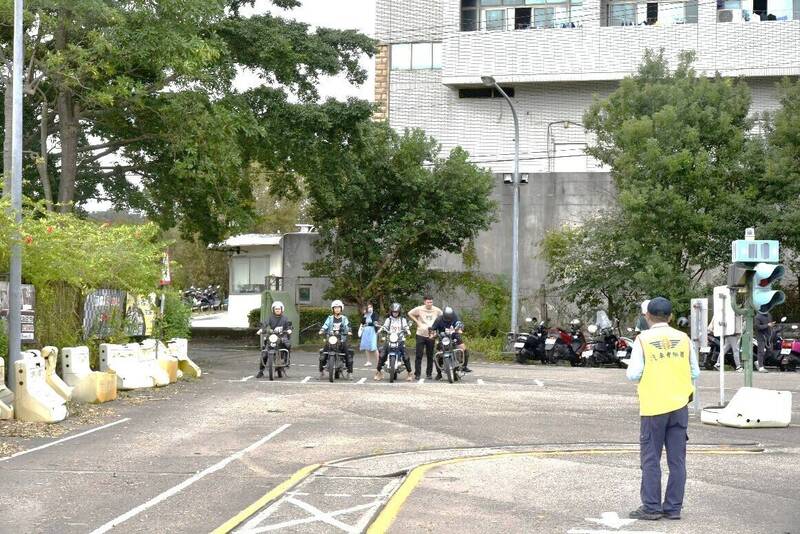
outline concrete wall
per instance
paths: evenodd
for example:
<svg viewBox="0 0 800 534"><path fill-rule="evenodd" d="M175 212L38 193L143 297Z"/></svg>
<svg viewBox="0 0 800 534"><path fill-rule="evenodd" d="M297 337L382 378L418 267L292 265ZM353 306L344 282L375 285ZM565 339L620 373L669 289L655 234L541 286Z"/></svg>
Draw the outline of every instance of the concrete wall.
<svg viewBox="0 0 800 534"><path fill-rule="evenodd" d="M292 296L294 304L298 304L298 286L305 285L311 285L311 302L303 305L320 306L327 306L327 300L322 297L324 293L331 285L326 279L311 277L305 268L305 264L314 260L319 256L313 246L319 236L314 233L290 233L284 235L282 240L283 254L284 291Z"/></svg>

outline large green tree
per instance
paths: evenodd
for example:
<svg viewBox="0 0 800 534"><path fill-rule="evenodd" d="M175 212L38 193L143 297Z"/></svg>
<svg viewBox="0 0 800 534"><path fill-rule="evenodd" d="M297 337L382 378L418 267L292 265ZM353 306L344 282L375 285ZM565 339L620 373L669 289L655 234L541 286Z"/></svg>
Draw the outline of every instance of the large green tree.
<svg viewBox="0 0 800 534"><path fill-rule="evenodd" d="M185 236L198 236L208 242L252 225L254 215L251 164L256 163L270 171L293 177L297 171L295 162L307 156L300 143L282 144L283 139L314 138L315 132L308 116L327 117L329 109L348 116L347 125L367 119L371 108L364 102L319 104L316 85L320 76L344 73L352 83L362 83L367 75L357 64L362 53L373 53L373 41L357 32L315 28L270 13L246 17L239 10L253 0L168 0L156 2L141 0L30 0L25 3L26 36L25 71L26 121L26 192L45 200L50 208L68 211L94 197L112 201L117 208L138 208L167 229L177 225ZM12 0L0 0L0 60L3 64L5 87L9 87L12 27ZM256 74L264 85L241 92L234 88L234 78L242 70ZM5 136L4 171L10 167L10 91L4 91ZM288 9L299 5L298 0L270 0L274 7Z"/></svg>
<svg viewBox="0 0 800 534"><path fill-rule="evenodd" d="M727 78L698 76L692 68L693 54L684 53L674 70L670 70L662 53L648 52L636 74L625 79L608 98L596 100L584 116L585 127L596 136L597 143L587 152L610 167L618 193L618 207L604 215L603 224L591 224L554 233L545 240L544 254L553 266L550 278L582 303L595 306L603 301L621 311L630 300L656 294L667 295L686 306L689 296L705 288L714 274L729 260L730 241L741 237L744 228L765 223L769 217L760 188L765 165L765 144L749 135L754 126L750 111L750 90L743 81ZM586 246L586 253L558 246ZM593 288L592 278L601 278Z"/></svg>
<svg viewBox="0 0 800 534"><path fill-rule="evenodd" d="M439 252L458 253L494 220L495 206L491 199L492 175L468 162L468 154L459 147L442 156L438 143L418 129L399 135L385 124L363 124L341 149L335 160L320 159L304 185L309 200L308 213L320 233L319 248L322 257L308 265L312 274L329 278L332 284L328 295L361 304L370 298L384 304L390 298L399 299L419 292L429 280L430 263Z"/></svg>

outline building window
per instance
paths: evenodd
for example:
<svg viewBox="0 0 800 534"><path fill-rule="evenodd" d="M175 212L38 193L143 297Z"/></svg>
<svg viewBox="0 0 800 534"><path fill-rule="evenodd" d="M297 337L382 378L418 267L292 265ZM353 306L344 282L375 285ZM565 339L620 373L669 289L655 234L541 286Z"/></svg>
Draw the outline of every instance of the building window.
<svg viewBox="0 0 800 534"><path fill-rule="evenodd" d="M504 30L506 26L505 19L506 10L500 9L496 9L492 10L484 10L484 26L487 31L493 31Z"/></svg>
<svg viewBox="0 0 800 534"><path fill-rule="evenodd" d="M583 0L461 0L461 31L470 31L483 30L487 31L526 30L532 28L551 28L555 27L572 28L581 25ZM537 21L537 10L539 16Z"/></svg>
<svg viewBox="0 0 800 534"><path fill-rule="evenodd" d="M496 89L489 87L479 87L475 88L465 88L459 89L459 98L502 98L502 96ZM501 87L511 99L515 96L515 91L513 87Z"/></svg>
<svg viewBox="0 0 800 534"><path fill-rule="evenodd" d="M298 287L298 292L297 299L298 303L303 304L307 304L311 303L311 285L302 285Z"/></svg>
<svg viewBox="0 0 800 534"><path fill-rule="evenodd" d="M478 7L478 0L461 0L461 31L474 31L478 29L479 12Z"/></svg>
<svg viewBox="0 0 800 534"><path fill-rule="evenodd" d="M266 290L266 279L269 274L270 256L253 257L249 256L234 256L231 261L231 292L235 294L249 294L260 293Z"/></svg>
<svg viewBox="0 0 800 534"><path fill-rule="evenodd" d="M645 1L647 2L627 1L613 1L606 4L605 26L661 25L668 25L692 23L698 23L698 7L697 0L677 1L668 0L656 1Z"/></svg>
<svg viewBox="0 0 800 534"><path fill-rule="evenodd" d="M413 43L395 44L391 46L391 70L421 70L442 69L442 43Z"/></svg>
<svg viewBox="0 0 800 534"><path fill-rule="evenodd" d="M717 0L717 22L756 22L790 20L800 18L800 4L791 0Z"/></svg>

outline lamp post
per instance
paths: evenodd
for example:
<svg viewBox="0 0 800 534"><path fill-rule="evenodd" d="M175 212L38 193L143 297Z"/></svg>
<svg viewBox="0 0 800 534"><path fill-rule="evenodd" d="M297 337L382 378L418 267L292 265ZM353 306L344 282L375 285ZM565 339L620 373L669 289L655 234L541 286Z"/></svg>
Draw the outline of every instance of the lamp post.
<svg viewBox="0 0 800 534"><path fill-rule="evenodd" d="M513 191L512 240L512 278L511 301L511 326L510 331L516 335L518 326L518 319L519 273L519 189L520 185L519 166L519 126L518 117L513 102L504 90L499 86L494 77L490 76L482 76L481 80L487 87L491 87L503 96L510 106L515 127L514 151Z"/></svg>
<svg viewBox="0 0 800 534"><path fill-rule="evenodd" d="M21 220L22 176L22 97L22 81L24 57L23 48L23 0L14 0L13 60L12 75L12 155L10 189L11 213L15 223L19 224ZM13 389L17 381L14 377L14 363L20 359L21 343L21 247L19 241L19 233L15 231L10 250L8 332L8 344L9 364L7 384Z"/></svg>

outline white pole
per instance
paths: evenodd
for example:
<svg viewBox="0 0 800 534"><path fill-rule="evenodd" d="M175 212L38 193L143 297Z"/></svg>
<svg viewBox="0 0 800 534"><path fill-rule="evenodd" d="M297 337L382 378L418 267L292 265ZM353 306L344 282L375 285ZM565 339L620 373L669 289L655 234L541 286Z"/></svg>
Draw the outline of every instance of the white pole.
<svg viewBox="0 0 800 534"><path fill-rule="evenodd" d="M720 352L718 358L719 369L720 383L720 406L724 406L725 404L724 379L725 355L725 335L724 330L725 326L722 326L723 329L719 338L720 346ZM720 323L724 325L726 323Z"/></svg>
<svg viewBox="0 0 800 534"><path fill-rule="evenodd" d="M12 152L10 197L11 201L11 212L14 220L18 225L21 221L22 191L22 122L24 45L23 40L23 0L14 0L13 58L12 77ZM16 232L11 247L10 256L8 342L9 364L7 384L15 390L14 363L21 359L21 246L18 239L20 235Z"/></svg>

